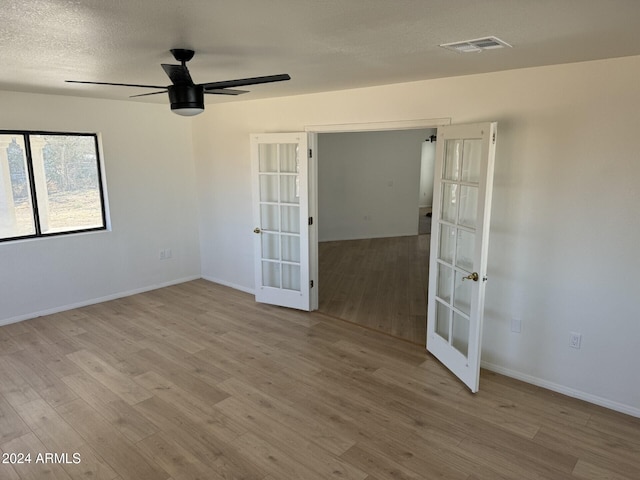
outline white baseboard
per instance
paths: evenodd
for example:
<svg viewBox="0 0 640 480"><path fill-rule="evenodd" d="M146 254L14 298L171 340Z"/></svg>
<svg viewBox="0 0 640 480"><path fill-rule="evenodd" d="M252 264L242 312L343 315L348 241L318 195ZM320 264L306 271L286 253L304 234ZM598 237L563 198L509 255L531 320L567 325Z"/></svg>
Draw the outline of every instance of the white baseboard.
<svg viewBox="0 0 640 480"><path fill-rule="evenodd" d="M574 389L542 379L493 364L485 362L481 363L482 368L531 384L559 393L575 398L619 412L640 418L640 409L635 407L623 404L604 398Z"/></svg>
<svg viewBox="0 0 640 480"><path fill-rule="evenodd" d="M104 302L166 287L203 278L199 275L182 278L159 284L156 284L132 290L124 291L101 297L89 299L81 302L59 306L44 310L12 317L5 319L0 319L0 326L8 325L14 323L39 317L53 314L86 306Z"/></svg>
<svg viewBox="0 0 640 480"><path fill-rule="evenodd" d="M203 279L225 286L253 295L255 295L255 290L250 288L235 284L218 278L207 276L202 276Z"/></svg>

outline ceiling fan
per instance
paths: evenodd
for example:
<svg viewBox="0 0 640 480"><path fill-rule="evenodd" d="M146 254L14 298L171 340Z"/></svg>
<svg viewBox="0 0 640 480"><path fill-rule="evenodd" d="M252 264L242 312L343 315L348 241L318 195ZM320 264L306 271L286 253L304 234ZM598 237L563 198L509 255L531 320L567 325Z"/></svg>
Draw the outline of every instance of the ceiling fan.
<svg viewBox="0 0 640 480"><path fill-rule="evenodd" d="M160 64L171 81L172 85L164 86L86 81L67 80L68 83L73 83L120 86L161 89L161 91L133 95L129 98L168 93L172 111L180 115L187 116L196 115L204 111L204 94L233 95L249 93L245 90L235 90L234 87L283 81L291 79L288 74L283 74L222 81L199 84L194 83L187 68L186 63L192 59L195 53L192 49L170 49L174 57L181 65L165 64Z"/></svg>

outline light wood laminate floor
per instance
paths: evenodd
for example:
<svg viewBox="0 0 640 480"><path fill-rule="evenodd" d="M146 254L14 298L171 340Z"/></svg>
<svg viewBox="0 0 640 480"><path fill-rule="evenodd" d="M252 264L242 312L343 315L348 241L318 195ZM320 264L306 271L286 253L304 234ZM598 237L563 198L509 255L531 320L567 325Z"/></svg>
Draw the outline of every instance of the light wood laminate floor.
<svg viewBox="0 0 640 480"><path fill-rule="evenodd" d="M252 480L381 480L385 479L520 480L637 480L640 476L640 420L484 371L479 394L472 395L422 348L321 314L299 312L255 303L252 296L201 280L2 327L0 327L0 449L5 454L32 453L32 464L0 463L0 478L10 480L70 479L145 480L237 479ZM35 464L37 453L80 454L80 464Z"/></svg>
<svg viewBox="0 0 640 480"><path fill-rule="evenodd" d="M411 236L324 242L319 243L319 311L326 314L373 329L422 345L426 344L426 326L429 250L430 235Z"/></svg>

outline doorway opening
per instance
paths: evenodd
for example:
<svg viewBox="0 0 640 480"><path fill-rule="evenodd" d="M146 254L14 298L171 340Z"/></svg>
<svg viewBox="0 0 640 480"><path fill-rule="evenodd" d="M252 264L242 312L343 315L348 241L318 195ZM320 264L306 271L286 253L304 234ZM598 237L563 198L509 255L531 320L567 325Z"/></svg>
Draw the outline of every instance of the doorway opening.
<svg viewBox="0 0 640 480"><path fill-rule="evenodd" d="M435 128L320 133L317 139L318 231L319 311L326 314L424 346L426 340L427 292L429 274L430 218L433 193L433 176L435 153Z"/></svg>
<svg viewBox="0 0 640 480"><path fill-rule="evenodd" d="M487 259L497 122L453 125L447 123L415 121L400 127L396 124L366 125L366 132L438 127L438 142L433 180L433 211L436 218L430 244L434 254L430 256L427 307L427 323L424 340L426 348L474 392L478 391L482 326L487 275ZM339 192L318 178L319 150L318 133L360 131L352 125L306 127L306 135L301 132L255 135L251 140L255 229L256 269L256 301L306 310L318 310L319 283L318 252L319 243L318 214L319 187L329 187L328 199L339 198ZM385 267L375 267L357 282L352 267L342 270L359 293L356 297L358 308L364 307L362 318L368 319L371 313L388 308L388 304L371 305L385 295L394 281L394 277L385 277ZM363 176L376 170L370 153L363 168L354 169L342 163L333 178L339 180L349 176L349 169L355 172L356 182L341 191L359 200L355 192L364 185ZM378 214L396 201L378 186L364 188L365 194L375 193L363 206ZM395 188L400 158L394 151L385 154L383 164L393 169L383 176L387 188ZM403 227L404 211L392 215L392 225ZM383 226L383 235L369 233L368 241L389 238L389 231ZM366 297L362 292L362 285L374 285L373 293ZM402 294L401 306L411 305L411 295ZM351 207L345 200L336 203L343 212ZM412 188L399 181L400 193L405 194ZM414 229L408 234L401 230L393 235L404 237L415 235ZM399 255L376 255L397 262ZM362 220L373 222L374 216L364 214ZM323 230L321 241L341 241L325 237ZM342 222L342 227L351 228L350 222ZM354 308L342 305L342 311ZM379 143L375 148L376 152L382 149ZM360 239L347 236L347 241ZM298 220L289 221L292 215Z"/></svg>

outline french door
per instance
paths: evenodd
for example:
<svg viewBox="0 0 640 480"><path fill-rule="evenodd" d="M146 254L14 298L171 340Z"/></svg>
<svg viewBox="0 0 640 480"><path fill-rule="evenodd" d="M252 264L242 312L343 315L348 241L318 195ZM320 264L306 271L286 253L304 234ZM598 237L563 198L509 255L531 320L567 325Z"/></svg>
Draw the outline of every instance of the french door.
<svg viewBox="0 0 640 480"><path fill-rule="evenodd" d="M285 133L281 134L260 134L251 136L252 175L255 267L255 301L310 311L309 226L308 145L306 133Z"/></svg>
<svg viewBox="0 0 640 480"><path fill-rule="evenodd" d="M486 275L494 159L497 123L481 123L466 125L451 125L438 128L434 182L433 225L432 230L429 287L428 292L427 349L468 386L474 392L478 391Z"/></svg>

